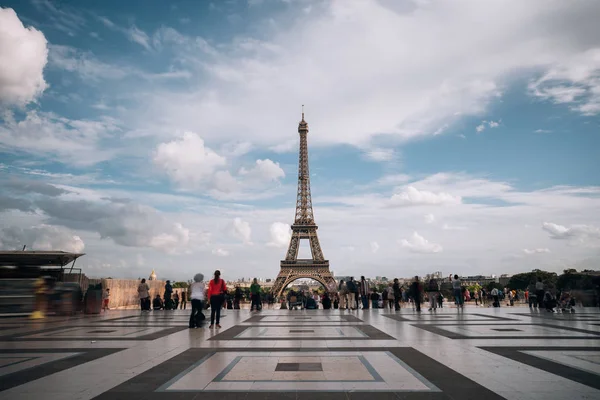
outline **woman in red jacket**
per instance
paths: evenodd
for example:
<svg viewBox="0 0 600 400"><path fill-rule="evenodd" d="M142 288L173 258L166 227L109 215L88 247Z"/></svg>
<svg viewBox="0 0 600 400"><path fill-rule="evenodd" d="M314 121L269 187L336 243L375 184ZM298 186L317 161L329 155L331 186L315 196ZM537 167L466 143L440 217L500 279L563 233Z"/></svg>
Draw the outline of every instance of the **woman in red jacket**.
<svg viewBox="0 0 600 400"><path fill-rule="evenodd" d="M220 314L221 308L223 304L227 290L224 280L220 278L220 270L215 270L214 277L211 281L210 279L207 296L210 300L211 312L211 322L209 328L213 328L215 321L215 315L216 317L216 327L221 328L220 323Z"/></svg>

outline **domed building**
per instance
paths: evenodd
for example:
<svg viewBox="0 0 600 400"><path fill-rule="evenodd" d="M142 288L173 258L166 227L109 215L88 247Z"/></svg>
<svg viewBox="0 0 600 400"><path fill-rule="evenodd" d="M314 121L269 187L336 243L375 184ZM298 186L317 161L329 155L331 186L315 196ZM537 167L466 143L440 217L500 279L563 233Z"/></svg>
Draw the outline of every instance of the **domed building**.
<svg viewBox="0 0 600 400"><path fill-rule="evenodd" d="M149 277L149 280L157 280L157 276L154 270L153 269Z"/></svg>

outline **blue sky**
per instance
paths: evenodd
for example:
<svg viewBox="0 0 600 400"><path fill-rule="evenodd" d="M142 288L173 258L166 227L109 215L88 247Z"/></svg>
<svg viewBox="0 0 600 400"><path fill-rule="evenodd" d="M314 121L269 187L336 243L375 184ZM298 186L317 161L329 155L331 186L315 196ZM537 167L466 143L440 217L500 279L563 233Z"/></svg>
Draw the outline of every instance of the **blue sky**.
<svg viewBox="0 0 600 400"><path fill-rule="evenodd" d="M408 276L438 271L467 274L512 273L537 267L554 270L597 267L600 254L599 116L600 112L600 6L591 0L569 5L560 1L503 2L347 1L282 0L77 2L36 0L3 3L0 18L0 57L13 62L0 64L0 221L0 247L78 250L87 252L84 263L89 274L138 278L153 270L178 280L219 267L232 277L250 276L275 277L287 244L295 200L297 161L297 127L303 103L308 123L313 199L323 249L336 273Z"/></svg>

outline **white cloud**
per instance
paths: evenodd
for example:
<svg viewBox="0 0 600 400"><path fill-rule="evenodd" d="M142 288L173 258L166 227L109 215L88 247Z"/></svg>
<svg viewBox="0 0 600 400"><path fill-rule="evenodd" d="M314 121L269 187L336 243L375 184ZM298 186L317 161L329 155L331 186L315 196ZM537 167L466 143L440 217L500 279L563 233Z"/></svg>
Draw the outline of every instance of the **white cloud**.
<svg viewBox="0 0 600 400"><path fill-rule="evenodd" d="M476 126L476 132L479 133L483 132L486 128L487 127L492 128L496 128L500 126L500 120L496 121L484 121L486 120L482 121L480 125Z"/></svg>
<svg viewBox="0 0 600 400"><path fill-rule="evenodd" d="M297 134L288 121L297 118L297 106L313 94L307 118L315 134L309 135L312 145L344 143L367 149L372 148L374 136L402 140L435 133L443 126L465 116L482 115L491 101L500 95L500 88L511 74L538 69L547 70L598 45L600 30L591 16L597 15L600 5L587 1L573 6L563 2L521 1L494 3L473 1L451 6L444 2L413 2L404 12L378 2L326 2L308 21L300 11L284 24L264 24L262 37L270 37L268 42L250 38L237 39L228 46L205 46L201 49L182 45L175 49L181 57L192 60L210 74L210 78L184 92L166 90L151 97L142 98L139 106L153 117L145 123L158 127L166 125L182 125L199 130L201 126L214 138L228 140L251 136L256 144L276 146L287 142ZM397 38L412 37L401 46L395 46ZM270 110L270 118L266 120L262 117L264 109ZM557 17L565 22L559 26L555 24ZM353 42L351 48L340 44Z"/></svg>
<svg viewBox="0 0 600 400"><path fill-rule="evenodd" d="M462 226L449 225L447 223L442 226L443 231L444 230L449 230L458 231L466 230L469 228Z"/></svg>
<svg viewBox="0 0 600 400"><path fill-rule="evenodd" d="M270 241L266 244L269 246L283 248L289 245L291 237L291 228L289 224L278 222L272 223L269 229L270 235Z"/></svg>
<svg viewBox="0 0 600 400"><path fill-rule="evenodd" d="M366 158L373 161L380 162L390 161L395 158L395 153L394 149L377 148L369 150L365 153Z"/></svg>
<svg viewBox="0 0 600 400"><path fill-rule="evenodd" d="M32 27L25 28L23 24L13 9L0 7L0 104L16 105L22 106L36 99L48 87L42 73L47 62L48 54L47 41L43 33Z"/></svg>
<svg viewBox="0 0 600 400"><path fill-rule="evenodd" d="M523 249L523 252L528 255L544 253L548 253L551 251L547 248L537 248L533 249Z"/></svg>
<svg viewBox="0 0 600 400"><path fill-rule="evenodd" d="M27 228L15 227L15 226L4 228L0 231L0 248L15 250L21 250L25 244L28 250L57 250L79 253L83 252L85 246L83 241L80 237L64 227L47 225L40 225Z"/></svg>
<svg viewBox="0 0 600 400"><path fill-rule="evenodd" d="M134 25L127 30L127 35L129 40L142 46L147 50L151 50L150 37L143 31L138 28Z"/></svg>
<svg viewBox="0 0 600 400"><path fill-rule="evenodd" d="M10 113L4 113L4 124L0 124L0 146L7 148L42 156L52 156L54 161L68 160L69 163L77 165L89 165L112 158L116 152L116 149L104 149L99 146L101 142L116 136L120 130L119 121L108 117L103 117L97 120L78 120L61 117L52 113L37 112L32 110L27 112L21 119L17 119Z"/></svg>
<svg viewBox="0 0 600 400"><path fill-rule="evenodd" d="M248 169L242 167L239 172L239 175L243 176L249 179L256 180L262 182L267 182L276 181L280 179L285 177L285 173L278 163L274 162L269 159L262 160L258 159L260 160L256 160L255 164L252 168Z"/></svg>
<svg viewBox="0 0 600 400"><path fill-rule="evenodd" d="M374 241L370 242L370 248L372 253L377 253L380 247L380 246L377 241Z"/></svg>
<svg viewBox="0 0 600 400"><path fill-rule="evenodd" d="M230 252L226 250L221 248L216 248L212 250L212 254L221 257L225 257L229 256Z"/></svg>
<svg viewBox="0 0 600 400"><path fill-rule="evenodd" d="M565 239L583 243L591 240L595 242L600 238L600 229L594 226L588 225L572 225L568 227L554 223L544 222L542 225L542 229L549 233L550 237L553 239Z"/></svg>
<svg viewBox="0 0 600 400"><path fill-rule="evenodd" d="M240 240L245 244L252 245L251 236L252 231L250 225L247 221L243 221L241 218L237 217L233 219L232 232L233 236Z"/></svg>
<svg viewBox="0 0 600 400"><path fill-rule="evenodd" d="M181 137L169 142L159 144L154 155L154 162L166 171L166 172L173 181L185 188L195 188L200 184L212 179L217 169L226 165L226 159L211 149L205 146L204 140L197 134L192 132L185 132Z"/></svg>
<svg viewBox="0 0 600 400"><path fill-rule="evenodd" d="M427 214L424 216L426 224L431 224L435 222L435 216L432 214Z"/></svg>
<svg viewBox="0 0 600 400"><path fill-rule="evenodd" d="M540 78L531 82L529 86L530 91L533 95L542 99L551 101L557 104L570 104L572 109L584 115L596 115L600 113L600 46L563 60L552 68Z"/></svg>
<svg viewBox="0 0 600 400"><path fill-rule="evenodd" d="M436 193L424 190L420 190L412 186L408 186L405 190L392 196L389 202L390 206L400 206L425 205L460 204L462 200L460 196L456 196L442 192Z"/></svg>
<svg viewBox="0 0 600 400"><path fill-rule="evenodd" d="M409 249L411 252L420 253L438 253L443 251L443 247L438 244L430 242L420 235L415 231L409 239L403 239L398 242L402 245L402 247Z"/></svg>
<svg viewBox="0 0 600 400"><path fill-rule="evenodd" d="M538 133L549 133L553 132L550 130L542 129L538 129L533 132Z"/></svg>

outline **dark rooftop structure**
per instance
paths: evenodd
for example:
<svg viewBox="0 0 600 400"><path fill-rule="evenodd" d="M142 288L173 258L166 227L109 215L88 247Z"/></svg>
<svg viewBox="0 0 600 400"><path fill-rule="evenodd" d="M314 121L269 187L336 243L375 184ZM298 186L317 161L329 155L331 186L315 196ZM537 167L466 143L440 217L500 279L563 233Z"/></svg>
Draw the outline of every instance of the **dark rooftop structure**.
<svg viewBox="0 0 600 400"><path fill-rule="evenodd" d="M73 253L61 251L0 251L0 266L8 266L25 267L29 266L40 267L62 267L74 261L86 253Z"/></svg>

